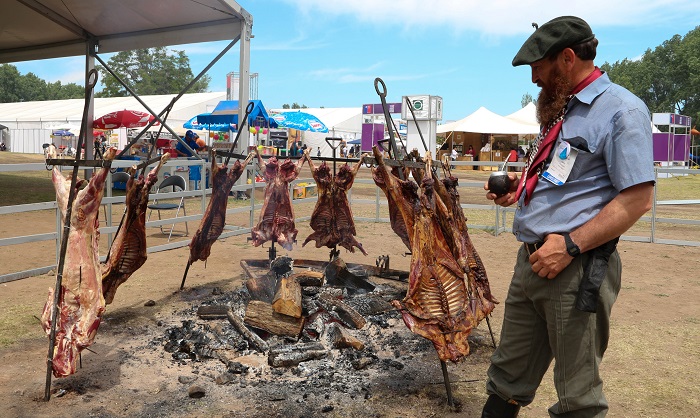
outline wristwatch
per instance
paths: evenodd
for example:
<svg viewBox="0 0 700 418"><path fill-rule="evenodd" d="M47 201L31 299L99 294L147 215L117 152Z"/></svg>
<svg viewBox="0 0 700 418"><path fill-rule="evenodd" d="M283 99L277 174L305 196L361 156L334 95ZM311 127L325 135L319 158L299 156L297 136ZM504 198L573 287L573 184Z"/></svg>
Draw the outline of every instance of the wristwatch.
<svg viewBox="0 0 700 418"><path fill-rule="evenodd" d="M562 235L564 238L566 246L567 252L571 257L575 257L581 254L580 249L576 243L574 243L569 234L570 233L563 233Z"/></svg>

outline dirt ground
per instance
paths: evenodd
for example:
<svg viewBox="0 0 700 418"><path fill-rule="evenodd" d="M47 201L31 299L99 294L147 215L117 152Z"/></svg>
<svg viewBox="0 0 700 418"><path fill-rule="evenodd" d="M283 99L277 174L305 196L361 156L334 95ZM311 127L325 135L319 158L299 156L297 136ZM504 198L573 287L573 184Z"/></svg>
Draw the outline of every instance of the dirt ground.
<svg viewBox="0 0 700 418"><path fill-rule="evenodd" d="M51 401L43 402L48 341L37 319L56 278L51 274L0 284L0 399L6 417L188 417L192 416L283 417L477 417L486 398L484 384L492 348L486 322L473 331L472 354L459 363L447 365L457 407L447 408L441 370L432 346L409 332L399 318L392 319L379 331L413 342L390 352L376 352L381 361L402 367L370 367L366 370L324 370L328 374L356 374L363 387L361 393L345 387L341 380L325 386L312 386L302 367L288 370L271 370L264 355L248 354L235 359L252 370L234 383L218 384L214 379L226 367L219 361L179 362L163 349L162 339L168 328L180 325L183 315L213 297L240 289L246 277L239 263L244 259L266 259L268 246L254 248L243 235L216 242L207 263L195 263L190 269L185 290L178 291L188 254L187 247L150 254L146 263L118 290L114 303L108 306L93 346L82 354L82 367L73 376L52 380ZM698 248L623 241L618 246L623 262L623 287L613 311L610 344L601 370L612 417L695 417L700 407L700 386L696 385L700 361L700 310L697 302L700 285ZM485 264L494 295L504 301L518 246L512 234L493 235L472 229L471 237ZM404 256L405 247L386 223L357 223L358 238L370 255L341 251L344 261L374 265L378 256L389 255L392 269L407 270L411 259ZM49 265L56 255L51 241L0 248L0 274ZM5 215L0 226L0 237L55 231L55 218L49 211ZM522 410L521 417L543 417L556 398L549 370L534 402ZM299 243L288 255L296 259L327 260L328 250L300 245L311 232L307 222L297 221ZM498 304L490 320L497 342L504 308ZM149 245L166 242L156 228L148 228ZM195 383L207 392L203 398L189 398L188 389ZM242 215L237 222L242 226L247 222ZM190 235L197 225L190 223ZM288 253L278 247L279 255Z"/></svg>

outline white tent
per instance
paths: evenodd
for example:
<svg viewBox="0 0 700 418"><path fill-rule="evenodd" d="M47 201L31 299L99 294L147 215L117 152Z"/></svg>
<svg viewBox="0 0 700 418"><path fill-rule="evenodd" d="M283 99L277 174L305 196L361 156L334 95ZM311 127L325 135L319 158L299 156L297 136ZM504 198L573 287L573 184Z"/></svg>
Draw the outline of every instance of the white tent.
<svg viewBox="0 0 700 418"><path fill-rule="evenodd" d="M50 142L51 130L71 127L71 132L78 135L84 106L84 99L69 99L67 100L57 100L11 103L0 103L0 124L5 125L9 130L9 147L13 152L34 153L43 153L42 143ZM167 120L168 125L172 127L182 127L183 123L195 115L211 111L219 101L226 99L226 92L201 93L185 94L176 102ZM111 112L125 109L132 110L147 111L133 96L109 98L94 98L94 104L95 108L94 113L96 118ZM141 96L142 100L155 111L160 111L170 104L175 94L168 95L153 95Z"/></svg>
<svg viewBox="0 0 700 418"><path fill-rule="evenodd" d="M539 124L537 120L536 111L536 106L533 102L529 102L526 106L506 116L506 118L513 120L517 122L522 123L529 125L533 125L539 129Z"/></svg>
<svg viewBox="0 0 700 418"><path fill-rule="evenodd" d="M484 133L489 134L537 134L539 130L538 126L518 121L501 116L483 107L480 108L461 120L446 124L437 127L437 133L444 133L456 131L459 132Z"/></svg>
<svg viewBox="0 0 700 418"><path fill-rule="evenodd" d="M316 156L317 150L320 146L322 156L332 156L332 150L325 140L326 137L338 137L348 141L356 139L361 137L362 127L362 107L352 107L350 108L315 108L293 109L271 109L270 113L278 113L296 111L300 110L316 117L324 123L329 130L327 133L303 132L302 142L312 149L311 155Z"/></svg>

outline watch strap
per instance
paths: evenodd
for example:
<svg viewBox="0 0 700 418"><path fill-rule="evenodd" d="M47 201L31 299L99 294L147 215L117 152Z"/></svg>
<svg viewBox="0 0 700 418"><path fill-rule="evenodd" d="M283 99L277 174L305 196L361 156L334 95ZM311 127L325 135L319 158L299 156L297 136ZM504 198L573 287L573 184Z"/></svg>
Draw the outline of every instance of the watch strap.
<svg viewBox="0 0 700 418"><path fill-rule="evenodd" d="M580 249L577 244L573 242L571 238L569 233L564 233L562 234L563 236L565 241L567 252L571 257L575 257L579 255L580 255Z"/></svg>

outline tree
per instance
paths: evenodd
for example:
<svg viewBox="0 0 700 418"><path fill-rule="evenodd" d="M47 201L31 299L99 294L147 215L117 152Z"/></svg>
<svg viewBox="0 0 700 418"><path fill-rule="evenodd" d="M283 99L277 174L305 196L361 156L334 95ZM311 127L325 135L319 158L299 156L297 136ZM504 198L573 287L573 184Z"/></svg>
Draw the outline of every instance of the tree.
<svg viewBox="0 0 700 418"><path fill-rule="evenodd" d="M21 75L15 66L7 64L0 65L0 102L10 103L11 102L33 101L56 100L78 98L84 97L84 88L74 83L62 85L60 81L49 83L30 72L25 75Z"/></svg>
<svg viewBox="0 0 700 418"><path fill-rule="evenodd" d="M119 52L108 61L109 67L135 92L140 95L177 94L192 81L194 77L190 68L189 59L182 51L168 50L164 47ZM126 89L102 66L97 66L104 89L96 94L97 97L121 97L129 95ZM211 77L204 74L188 91L190 93L207 91Z"/></svg>
<svg viewBox="0 0 700 418"><path fill-rule="evenodd" d="M600 67L609 74L611 80L625 87L643 100L651 112L662 113L672 112L689 116L696 122L700 117L700 55L700 25L683 36L676 35L655 48L647 50L638 61L626 59L611 64L605 63Z"/></svg>
<svg viewBox="0 0 700 418"><path fill-rule="evenodd" d="M528 94L530 93L525 93L522 97L521 101L521 105L523 108L525 107L531 102L535 104L536 104L536 100L533 99L532 95Z"/></svg>

